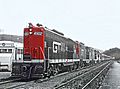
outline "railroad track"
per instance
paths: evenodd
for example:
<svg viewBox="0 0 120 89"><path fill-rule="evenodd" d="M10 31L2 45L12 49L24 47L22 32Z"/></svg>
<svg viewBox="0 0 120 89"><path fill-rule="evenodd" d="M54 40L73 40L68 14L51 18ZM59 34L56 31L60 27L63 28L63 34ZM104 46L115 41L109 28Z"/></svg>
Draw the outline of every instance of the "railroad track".
<svg viewBox="0 0 120 89"><path fill-rule="evenodd" d="M0 89L15 89L21 87L22 89L22 86L27 86L31 85L36 82L39 83L46 82L44 81L49 81L49 80L59 76L67 74L69 72L64 72L66 73L59 74L50 78L43 79L39 79L31 80L26 82L22 82L20 78L16 79L11 78L9 77L10 78L5 78L0 80ZM21 82L20 83L20 81L21 81Z"/></svg>
<svg viewBox="0 0 120 89"><path fill-rule="evenodd" d="M65 89L63 88L68 89L72 88L75 89L95 89L97 88L93 88L96 83L97 82L93 82L95 83L92 88L90 88L90 84L102 73L103 73L103 72L107 67L108 69L108 67L111 63L112 62L109 62L105 63L99 66L93 67L95 68L90 68L90 71L87 71L80 75L76 76L75 77L63 82L57 86L54 87L54 89ZM98 83L98 80L97 81Z"/></svg>
<svg viewBox="0 0 120 89"><path fill-rule="evenodd" d="M67 73L60 74L56 76L54 76L48 79L45 79L41 80L41 79L36 81L31 84L27 84L19 87L19 88L23 88L23 89L27 87L28 88L29 87L31 89L35 89L33 88L38 89L51 89L56 88L57 89L57 87L66 82L69 81L74 78L78 76L79 75L83 75L87 72L91 70L96 68L96 66L95 64L94 66L80 69L72 72L65 72ZM97 65L98 66L100 66L102 63L98 64ZM62 87L61 89L63 89Z"/></svg>
<svg viewBox="0 0 120 89"><path fill-rule="evenodd" d="M78 76L79 75L83 75L90 70L96 67L96 65L93 66L89 66L85 68L82 68L78 70L70 72L66 72L59 74L55 76L50 77L52 78L40 79L34 80L26 82L22 82L18 81L21 79L17 79L5 81L0 82L0 89L17 89L21 88L24 89L28 88L27 89L31 88L32 89L37 87L39 89L54 89L52 88L58 89L56 88L62 85L62 84L67 82L68 81L69 81L74 78ZM102 64L102 63L98 64L97 64L98 66Z"/></svg>
<svg viewBox="0 0 120 89"><path fill-rule="evenodd" d="M3 79L0 80L0 89L7 89L7 85L6 87L7 83L9 85L12 85L9 83L14 83L22 79L18 78L16 79L9 77L9 78Z"/></svg>
<svg viewBox="0 0 120 89"><path fill-rule="evenodd" d="M21 78L16 79L8 78L4 79L1 79L0 84L1 85L12 82L19 81L20 79Z"/></svg>
<svg viewBox="0 0 120 89"><path fill-rule="evenodd" d="M50 80L57 77L66 75L67 73L68 75L68 72L64 72L64 73L59 74L55 76L50 77L52 78L41 79L37 79L25 82L20 82L21 79L13 79L15 80L7 79L9 80L5 79L4 81L0 82L0 89L17 89L21 88L25 89L29 86L33 85L35 83L42 83Z"/></svg>
<svg viewBox="0 0 120 89"><path fill-rule="evenodd" d="M105 75L109 69L109 66L113 63L110 63L107 65L99 72L87 83L81 88L84 89L91 89L89 88L94 89L98 89L100 86L102 82L104 77L105 77ZM90 84L91 84L91 85L90 86Z"/></svg>
<svg viewBox="0 0 120 89"><path fill-rule="evenodd" d="M20 89L17 87L24 86L29 84L33 84L36 80L36 79L26 81L25 79L24 81L19 78L16 79L7 79L9 80L5 79L5 80L0 82L0 89L17 89L15 88Z"/></svg>

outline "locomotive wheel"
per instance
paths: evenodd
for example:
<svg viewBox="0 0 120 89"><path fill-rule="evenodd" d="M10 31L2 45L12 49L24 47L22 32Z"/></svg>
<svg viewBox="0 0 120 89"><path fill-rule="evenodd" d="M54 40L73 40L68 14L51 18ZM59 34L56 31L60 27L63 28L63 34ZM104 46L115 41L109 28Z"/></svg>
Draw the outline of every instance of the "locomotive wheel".
<svg viewBox="0 0 120 89"><path fill-rule="evenodd" d="M51 73L52 76L54 76L58 74L59 70L60 69L55 66L53 66Z"/></svg>
<svg viewBox="0 0 120 89"><path fill-rule="evenodd" d="M53 74L53 76L57 75L59 71L59 68L55 68Z"/></svg>

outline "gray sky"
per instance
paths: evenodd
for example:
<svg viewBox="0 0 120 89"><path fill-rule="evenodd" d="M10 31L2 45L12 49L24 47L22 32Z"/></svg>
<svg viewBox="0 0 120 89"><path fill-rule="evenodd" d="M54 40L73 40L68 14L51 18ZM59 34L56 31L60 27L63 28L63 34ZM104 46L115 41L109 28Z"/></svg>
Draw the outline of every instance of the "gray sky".
<svg viewBox="0 0 120 89"><path fill-rule="evenodd" d="M23 28L27 26L29 22L31 22L35 25L36 23L40 23L47 27L51 29L55 29L59 31L64 33L66 37L83 42L87 45L93 47L104 50L107 49L114 47L119 47L120 49L120 41L119 37L120 33L120 0L0 0L0 29L2 29L2 32L12 34L23 35Z"/></svg>

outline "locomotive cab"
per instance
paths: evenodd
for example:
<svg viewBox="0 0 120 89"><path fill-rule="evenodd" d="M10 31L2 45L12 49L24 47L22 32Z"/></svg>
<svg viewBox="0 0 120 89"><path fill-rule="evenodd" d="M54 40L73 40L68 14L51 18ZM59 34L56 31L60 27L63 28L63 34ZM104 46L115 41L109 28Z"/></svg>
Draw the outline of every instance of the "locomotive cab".
<svg viewBox="0 0 120 89"><path fill-rule="evenodd" d="M44 28L42 27L35 27L31 25L33 24L29 24L29 28L25 28L24 31L24 61L35 60L33 61L37 60L42 61L45 59L44 52Z"/></svg>

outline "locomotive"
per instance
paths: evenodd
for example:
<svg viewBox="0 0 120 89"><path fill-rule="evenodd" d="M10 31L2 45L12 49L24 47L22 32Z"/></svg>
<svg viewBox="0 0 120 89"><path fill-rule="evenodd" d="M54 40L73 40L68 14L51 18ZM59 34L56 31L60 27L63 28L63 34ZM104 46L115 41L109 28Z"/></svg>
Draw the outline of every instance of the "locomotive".
<svg viewBox="0 0 120 89"><path fill-rule="evenodd" d="M22 43L15 42L9 41L0 41L0 71L5 72L5 71L9 71L9 73L12 69L12 62L15 58L16 59L22 60L23 59L22 55L23 57L22 53L23 49L22 50L23 46Z"/></svg>
<svg viewBox="0 0 120 89"><path fill-rule="evenodd" d="M47 27L43 27L41 24L37 24L37 26L33 26L30 22L28 28L24 28L24 37L23 60L14 61L12 64L12 76L26 78L39 78L43 76L51 77L49 76L54 75L55 75L60 72L67 71L69 71L77 69L81 67L86 66L90 64L100 60L101 58L101 53L97 50L93 48L85 46L85 44L81 42L75 41L74 41L71 39L64 36L64 34L54 29L48 29Z"/></svg>

